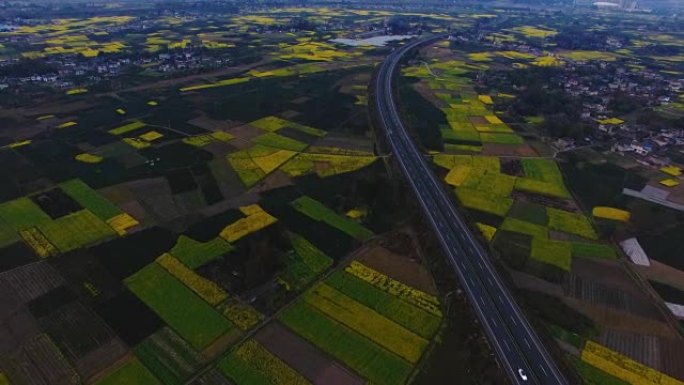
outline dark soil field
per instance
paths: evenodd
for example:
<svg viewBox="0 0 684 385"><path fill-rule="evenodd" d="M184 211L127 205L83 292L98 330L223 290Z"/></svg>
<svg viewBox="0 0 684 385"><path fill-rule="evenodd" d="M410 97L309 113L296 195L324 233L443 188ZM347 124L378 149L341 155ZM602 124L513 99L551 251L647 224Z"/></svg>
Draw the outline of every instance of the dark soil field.
<svg viewBox="0 0 684 385"><path fill-rule="evenodd" d="M126 290L115 297L94 307L96 312L115 332L124 342L131 346L135 346L148 336L161 328L165 324L158 316L133 294ZM135 323L130 321L135 319Z"/></svg>
<svg viewBox="0 0 684 385"><path fill-rule="evenodd" d="M382 247L375 247L371 246L363 249L356 254L356 259L367 266L384 273L390 277L427 293L436 294L437 290L431 276L419 261L413 260L406 256L396 254Z"/></svg>
<svg viewBox="0 0 684 385"><path fill-rule="evenodd" d="M649 281L649 282L656 292L662 297L664 301L677 304L684 304L684 292L678 289L668 285L653 281Z"/></svg>

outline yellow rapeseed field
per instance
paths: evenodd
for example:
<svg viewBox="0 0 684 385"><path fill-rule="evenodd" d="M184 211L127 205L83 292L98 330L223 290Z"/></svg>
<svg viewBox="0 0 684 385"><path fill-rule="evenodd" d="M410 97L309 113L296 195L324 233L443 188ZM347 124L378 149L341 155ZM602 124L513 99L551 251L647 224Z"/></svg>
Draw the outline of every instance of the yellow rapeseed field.
<svg viewBox="0 0 684 385"><path fill-rule="evenodd" d="M476 225L487 241L491 241L494 237L498 228L491 226L481 223L476 223Z"/></svg>
<svg viewBox="0 0 684 385"><path fill-rule="evenodd" d="M103 157L97 155L85 153L75 155L75 159L81 162L86 163L94 164L102 162L103 158Z"/></svg>
<svg viewBox="0 0 684 385"><path fill-rule="evenodd" d="M74 95L86 93L88 92L88 89L84 88L78 88L74 89L71 89L66 91L65 94L68 95Z"/></svg>
<svg viewBox="0 0 684 385"><path fill-rule="evenodd" d="M491 96L487 95L478 95L478 99L483 103L487 105L492 105L493 103Z"/></svg>
<svg viewBox="0 0 684 385"><path fill-rule="evenodd" d="M239 328L245 331L249 330L258 324L263 318L264 316L248 305L233 297L230 297L219 305L218 308L224 316Z"/></svg>
<svg viewBox="0 0 684 385"><path fill-rule="evenodd" d="M59 254L56 247L50 243L48 239L36 228L32 227L25 230L20 231L19 233L22 238L36 253L40 258L45 258Z"/></svg>
<svg viewBox="0 0 684 385"><path fill-rule="evenodd" d="M156 131L150 131L146 133L139 136L140 139L150 142L154 141L163 137L164 135Z"/></svg>
<svg viewBox="0 0 684 385"><path fill-rule="evenodd" d="M57 126L58 129L62 129L72 127L76 125L77 125L77 123L73 121L69 121L58 125Z"/></svg>
<svg viewBox="0 0 684 385"><path fill-rule="evenodd" d="M107 224L113 229L121 236L125 235L127 232L127 230L140 224L138 221L127 213L123 213L106 220Z"/></svg>
<svg viewBox="0 0 684 385"><path fill-rule="evenodd" d="M124 138L123 141L124 142L137 149L144 149L150 147L151 145L150 143L139 138Z"/></svg>
<svg viewBox="0 0 684 385"><path fill-rule="evenodd" d="M457 165L451 169L445 178L445 180L449 185L456 186L461 186L467 179L471 171L471 167L466 164L462 165Z"/></svg>
<svg viewBox="0 0 684 385"><path fill-rule="evenodd" d="M600 124L607 125L618 125L623 123L625 122L621 119L613 117L612 117L610 118L609 118L598 120L596 121Z"/></svg>
<svg viewBox="0 0 684 385"><path fill-rule="evenodd" d="M243 206L239 209L248 217L240 219L224 228L219 235L231 244L247 235L260 230L277 222L277 219L269 214L257 205Z"/></svg>
<svg viewBox="0 0 684 385"><path fill-rule="evenodd" d="M339 322L401 357L412 363L417 363L428 344L428 341L401 326L393 321L386 318L369 308L355 301L351 298L325 284L318 284L304 295L305 301L329 317Z"/></svg>
<svg viewBox="0 0 684 385"><path fill-rule="evenodd" d="M681 183L676 180L671 178L669 178L667 179L662 180L658 183L667 187L674 187L679 185Z"/></svg>
<svg viewBox="0 0 684 385"><path fill-rule="evenodd" d="M350 265L345 268L345 271L391 294L401 298L411 303L440 317L442 316L439 300L436 297L411 287L401 282L395 280L373 269L368 267L357 261L353 261Z"/></svg>
<svg viewBox="0 0 684 385"><path fill-rule="evenodd" d="M204 300L213 306L217 305L228 298L228 294L213 282L199 275L169 254L165 253L156 260L160 265Z"/></svg>
<svg viewBox="0 0 684 385"><path fill-rule="evenodd" d="M663 167L659 170L669 175L674 176L678 176L682 175L682 170L680 167L672 165L668 165L670 166Z"/></svg>
<svg viewBox="0 0 684 385"><path fill-rule="evenodd" d="M253 370L261 374L266 378L269 379L271 384L276 385L312 385L307 379L257 342L253 340L248 340L235 350L234 353L243 363ZM236 381L240 381L239 375Z"/></svg>
<svg viewBox="0 0 684 385"><path fill-rule="evenodd" d="M611 207L601 206L595 206L592 211L593 216L599 218L609 219L626 222L629 221L631 215L630 212L623 210Z"/></svg>
<svg viewBox="0 0 684 385"><path fill-rule="evenodd" d="M606 372L633 385L644 385L648 384L667 385L684 385L684 383L665 374L642 364L592 341L587 341L581 355L581 360Z"/></svg>

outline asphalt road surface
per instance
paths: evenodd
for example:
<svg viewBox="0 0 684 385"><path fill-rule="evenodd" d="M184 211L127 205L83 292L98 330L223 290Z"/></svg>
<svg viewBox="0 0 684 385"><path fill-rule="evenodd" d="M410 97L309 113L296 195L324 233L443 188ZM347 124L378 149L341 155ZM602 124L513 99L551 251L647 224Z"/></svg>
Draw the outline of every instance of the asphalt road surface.
<svg viewBox="0 0 684 385"><path fill-rule="evenodd" d="M425 213L437 235L450 262L456 272L495 353L500 363L514 384L538 384L543 385L568 384L500 278L485 252L467 226L439 181L432 172L428 164L404 126L399 116L392 91L393 76L404 54L417 47L447 37L437 36L412 42L392 52L379 68L376 80L375 102L379 119L386 132L394 155L401 167Z"/></svg>

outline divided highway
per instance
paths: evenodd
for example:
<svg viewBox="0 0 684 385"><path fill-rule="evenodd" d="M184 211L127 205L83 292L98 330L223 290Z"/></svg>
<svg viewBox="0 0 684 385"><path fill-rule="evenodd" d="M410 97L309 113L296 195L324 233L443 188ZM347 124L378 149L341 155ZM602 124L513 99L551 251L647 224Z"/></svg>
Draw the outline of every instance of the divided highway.
<svg viewBox="0 0 684 385"><path fill-rule="evenodd" d="M442 182L437 179L401 121L394 100L392 89L393 76L403 56L409 51L421 45L430 43L446 37L439 36L415 41L396 50L384 61L378 71L375 86L375 101L379 120L386 132L391 148L433 228L471 303L500 362L514 384L539 384L544 385L567 384L567 381L559 370L500 278L485 252L472 234L442 186Z"/></svg>

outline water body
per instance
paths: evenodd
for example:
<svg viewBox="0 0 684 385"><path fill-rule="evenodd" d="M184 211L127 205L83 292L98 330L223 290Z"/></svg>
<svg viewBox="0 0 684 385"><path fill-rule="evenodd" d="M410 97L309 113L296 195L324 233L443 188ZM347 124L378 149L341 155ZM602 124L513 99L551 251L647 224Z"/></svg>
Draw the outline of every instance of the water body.
<svg viewBox="0 0 684 385"><path fill-rule="evenodd" d="M335 39L331 40L331 42L336 43L352 46L377 46L375 47L385 46L389 42L393 41L397 41L409 39L416 37L413 35L386 35L382 36L378 36L360 40L343 38Z"/></svg>

